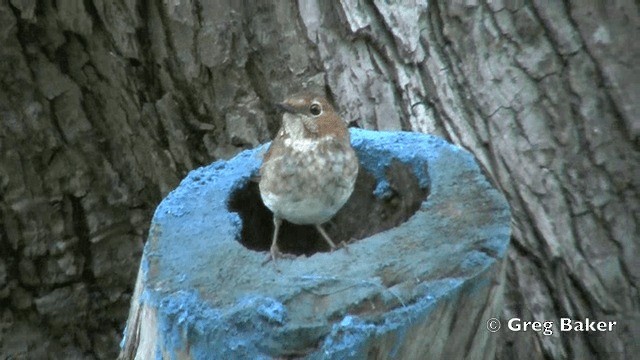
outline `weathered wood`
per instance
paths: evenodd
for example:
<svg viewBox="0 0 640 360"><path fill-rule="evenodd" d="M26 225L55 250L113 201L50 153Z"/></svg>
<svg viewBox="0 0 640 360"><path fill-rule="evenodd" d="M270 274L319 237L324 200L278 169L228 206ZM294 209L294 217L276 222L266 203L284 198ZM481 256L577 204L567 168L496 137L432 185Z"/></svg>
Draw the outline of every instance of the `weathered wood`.
<svg viewBox="0 0 640 360"><path fill-rule="evenodd" d="M310 255L263 264L272 237L271 215L262 203L251 178L259 169L262 149L244 152L235 158L195 170L160 204L155 214L143 256L125 337L121 359L147 359L161 353L162 358L278 358L292 356L314 359L358 359L481 358L494 356L497 337L486 329L486 321L500 312L504 287L503 262L510 236L510 213L505 199L488 183L470 154L435 137L409 133L387 133L353 130L353 142L362 166L353 197L326 227L335 241L354 239L347 249L326 253L326 245L312 226L283 226L279 244L283 251Z"/></svg>

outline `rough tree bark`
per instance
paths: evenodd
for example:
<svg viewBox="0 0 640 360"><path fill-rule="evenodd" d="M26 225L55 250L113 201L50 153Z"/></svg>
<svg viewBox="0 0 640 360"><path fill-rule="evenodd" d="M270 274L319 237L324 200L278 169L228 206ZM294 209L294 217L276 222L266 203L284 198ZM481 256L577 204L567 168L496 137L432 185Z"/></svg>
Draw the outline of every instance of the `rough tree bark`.
<svg viewBox="0 0 640 360"><path fill-rule="evenodd" d="M512 208L514 236L509 256L507 305L501 317L556 321L562 317L618 320L616 332L601 334L502 333L501 359L524 353L532 357L623 358L640 351L636 338L640 330L640 270L638 230L640 219L640 75L639 8L632 0L595 3L574 1L431 1L396 6L383 1L303 1L268 5L230 1L67 1L3 0L0 9L0 355L35 358L54 353L66 358L114 358L123 327L141 248L154 206L190 169L268 140L278 126L269 104L302 87L326 87L345 116L365 128L412 130L440 134L469 149L508 197Z"/></svg>

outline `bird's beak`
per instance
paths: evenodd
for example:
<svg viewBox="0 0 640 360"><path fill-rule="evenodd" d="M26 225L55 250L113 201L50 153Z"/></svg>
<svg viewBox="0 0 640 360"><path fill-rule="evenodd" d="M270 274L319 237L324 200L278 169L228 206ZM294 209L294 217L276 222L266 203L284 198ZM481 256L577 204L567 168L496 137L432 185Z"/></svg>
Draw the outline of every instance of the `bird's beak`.
<svg viewBox="0 0 640 360"><path fill-rule="evenodd" d="M276 109L280 110L281 111L291 113L295 113L296 111L296 109L290 105L284 102L280 103L276 103L275 105Z"/></svg>

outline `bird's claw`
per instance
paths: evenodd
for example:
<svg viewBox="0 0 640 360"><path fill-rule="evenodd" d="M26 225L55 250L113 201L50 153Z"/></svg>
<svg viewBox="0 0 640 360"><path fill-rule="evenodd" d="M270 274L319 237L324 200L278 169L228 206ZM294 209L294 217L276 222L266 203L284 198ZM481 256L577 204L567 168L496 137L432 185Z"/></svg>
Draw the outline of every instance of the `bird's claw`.
<svg viewBox="0 0 640 360"><path fill-rule="evenodd" d="M343 241L339 243L336 248L331 249L331 251L333 251L339 248L343 248L345 251L345 252L349 254L350 253L349 250L348 243L345 241Z"/></svg>
<svg viewBox="0 0 640 360"><path fill-rule="evenodd" d="M285 259L294 259L297 257L296 256L292 254L288 254L280 252L279 249L271 249L269 253L266 255L265 259L262 263L263 266L269 262L273 260L275 264L278 258Z"/></svg>

